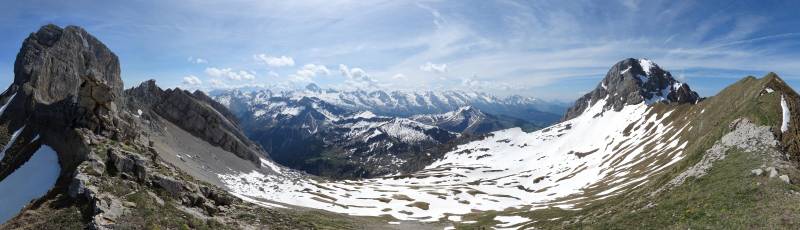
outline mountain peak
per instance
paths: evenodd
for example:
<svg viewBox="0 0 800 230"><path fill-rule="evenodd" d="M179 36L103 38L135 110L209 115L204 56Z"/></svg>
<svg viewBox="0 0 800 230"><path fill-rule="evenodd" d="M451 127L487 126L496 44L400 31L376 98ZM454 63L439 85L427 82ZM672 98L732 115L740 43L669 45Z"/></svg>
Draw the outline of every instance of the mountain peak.
<svg viewBox="0 0 800 230"><path fill-rule="evenodd" d="M695 103L699 98L698 94L690 89L688 85L673 78L670 72L664 70L654 62L648 59L637 59L629 58L618 62L612 66L604 78L595 89L577 100L574 106L568 110L563 120L567 120L578 116L585 110L601 100L605 102L604 106L606 110L612 109L619 112L625 105L633 105L641 103L652 104L661 102L668 103Z"/></svg>
<svg viewBox="0 0 800 230"><path fill-rule="evenodd" d="M309 83L305 88L306 90L314 92L321 92L322 90L318 85L314 83Z"/></svg>

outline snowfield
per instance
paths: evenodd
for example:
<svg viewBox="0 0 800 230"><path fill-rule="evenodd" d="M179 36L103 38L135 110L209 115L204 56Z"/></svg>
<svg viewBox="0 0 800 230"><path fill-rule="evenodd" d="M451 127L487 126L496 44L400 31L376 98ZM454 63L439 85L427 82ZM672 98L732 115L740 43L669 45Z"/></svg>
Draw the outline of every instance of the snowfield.
<svg viewBox="0 0 800 230"><path fill-rule="evenodd" d="M338 181L325 181L308 179L297 174L278 174L257 171L218 175L234 194L258 204L272 206L284 204L316 208L341 213L364 216L390 215L401 220L434 221L445 220L460 222L462 215L479 210L503 210L509 208L529 210L551 207L578 209L587 202L623 193L646 182L646 178L665 169L682 159L687 140L680 140L679 135L689 124L678 127L667 121L671 112L655 113L647 104L629 105L618 112L604 110L605 100L600 100L578 117L532 133L526 133L517 128L499 131L484 139L459 146L423 170L410 175L396 175L373 179ZM504 217L498 227L512 227L527 221L521 217Z"/></svg>

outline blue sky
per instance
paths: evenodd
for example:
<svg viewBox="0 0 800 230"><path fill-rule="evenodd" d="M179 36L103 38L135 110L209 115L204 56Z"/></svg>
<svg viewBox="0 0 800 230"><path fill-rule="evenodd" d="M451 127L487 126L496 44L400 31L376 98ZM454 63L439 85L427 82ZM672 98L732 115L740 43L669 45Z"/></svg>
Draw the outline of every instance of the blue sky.
<svg viewBox="0 0 800 230"><path fill-rule="evenodd" d="M800 18L796 12L800 7L800 1L638 1L634 0L582 1L365 1L330 0L308 1L171 1L77 1L3 1L0 18L0 84L9 85L13 75L13 61L23 39L45 23L82 26L109 46L120 57L126 88L153 77L161 86L206 89L243 86L298 87L313 81L323 87L351 89L458 89L486 91L500 95L517 94L548 99L569 101L592 89L614 63L626 57L646 57L656 62L705 96L713 95L723 87L747 75L762 76L770 71L775 71L795 87L800 86Z"/></svg>

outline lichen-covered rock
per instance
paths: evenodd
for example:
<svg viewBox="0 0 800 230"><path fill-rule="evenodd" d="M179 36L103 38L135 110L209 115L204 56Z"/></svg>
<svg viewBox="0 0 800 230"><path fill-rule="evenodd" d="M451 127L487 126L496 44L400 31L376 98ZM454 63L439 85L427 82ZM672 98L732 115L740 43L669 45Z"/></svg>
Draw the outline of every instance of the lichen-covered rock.
<svg viewBox="0 0 800 230"><path fill-rule="evenodd" d="M107 155L108 155L109 163L114 166L114 169L119 173L127 174L133 176L136 180L143 181L147 178L147 162L141 157L137 154L129 153L112 148L108 150Z"/></svg>
<svg viewBox="0 0 800 230"><path fill-rule="evenodd" d="M172 195L178 197L180 197L186 189L185 188L183 183L179 181L172 177L158 174L153 176L152 182L156 185Z"/></svg>
<svg viewBox="0 0 800 230"><path fill-rule="evenodd" d="M789 177L787 176L789 175L782 175L778 177L780 178L778 179L780 179L784 182L788 184L791 184L791 181Z"/></svg>
<svg viewBox="0 0 800 230"><path fill-rule="evenodd" d="M89 229L113 229L114 225L119 217L128 212L128 208L125 207L123 203L121 198L117 197L108 194L104 194L101 196L97 197L96 201L93 204L93 209L95 213L90 224Z"/></svg>

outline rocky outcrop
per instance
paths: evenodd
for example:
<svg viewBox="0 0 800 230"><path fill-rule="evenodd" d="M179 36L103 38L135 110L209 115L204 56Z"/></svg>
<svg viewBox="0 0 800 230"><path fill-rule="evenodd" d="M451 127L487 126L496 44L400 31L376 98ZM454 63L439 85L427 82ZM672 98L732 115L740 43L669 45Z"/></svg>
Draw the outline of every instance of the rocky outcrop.
<svg viewBox="0 0 800 230"><path fill-rule="evenodd" d="M674 79L670 73L662 69L658 65L647 59L638 59L628 58L617 63L609 70L605 77L594 90L579 98L572 107L568 109L562 120L568 120L577 117L590 107L599 101L603 100L605 109L619 111L626 105L632 105L642 103L652 104L661 102L666 103L695 103L700 99L697 93L691 90L689 86Z"/></svg>
<svg viewBox="0 0 800 230"><path fill-rule="evenodd" d="M123 141L134 138L128 114L120 113L117 107L121 100L123 83L120 77L120 66L117 56L98 40L79 27L70 26L63 28L53 25L46 25L25 39L16 60L14 69L15 79L8 89L0 95L0 101L5 101L3 113L0 120L0 128L8 132L24 128L24 132L11 143L2 144L18 146L8 152L4 160L13 158L15 163L2 165L0 171L13 170L29 159L33 151L20 151L24 149L35 150L41 145L51 146L59 154L59 158L64 174L68 175L81 162L88 159L89 148L83 134L78 129L86 129L88 132Z"/></svg>
<svg viewBox="0 0 800 230"><path fill-rule="evenodd" d="M701 160L670 180L667 184L651 194L651 196L676 187L681 185L689 178L698 178L707 174L715 162L723 160L731 149L735 149L751 153L756 153L766 155L771 159L780 160L782 154L777 147L779 143L771 131L770 126L760 126L743 117L732 122L729 126L730 132L723 136L710 148L703 155ZM772 178L777 172L773 166L765 170L770 173ZM764 171L760 169L757 171L751 171L751 173L760 175Z"/></svg>
<svg viewBox="0 0 800 230"><path fill-rule="evenodd" d="M260 166L259 160L263 153L257 145L252 143L240 130L236 121L229 118L209 104L202 97L198 98L197 93L193 94L180 89L169 89L164 91L164 95L159 103L153 107L154 112L165 119L173 123L196 136L214 145L231 152L244 159L251 161Z"/></svg>

